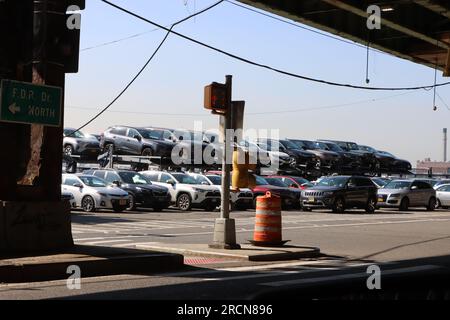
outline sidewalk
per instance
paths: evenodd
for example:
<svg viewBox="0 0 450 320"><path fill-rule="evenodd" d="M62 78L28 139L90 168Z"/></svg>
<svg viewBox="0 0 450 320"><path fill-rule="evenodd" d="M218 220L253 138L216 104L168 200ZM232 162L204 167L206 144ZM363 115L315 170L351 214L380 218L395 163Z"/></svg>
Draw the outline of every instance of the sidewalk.
<svg viewBox="0 0 450 320"><path fill-rule="evenodd" d="M179 254L169 253L147 250L130 249L75 245L74 247L64 251L48 253L26 257L0 257L0 283L9 283L43 281L63 279L67 279L70 275L67 271L68 266L73 265L80 267L81 273L81 277L89 277L122 274L132 274L173 271L183 267L183 256Z"/></svg>
<svg viewBox="0 0 450 320"><path fill-rule="evenodd" d="M286 245L279 247L265 247L255 246L248 244L241 244L241 249L235 249L233 250L209 248L207 244L179 244L153 243L155 244L136 245L137 249L153 250L163 252L182 254L186 256L199 256L221 258L231 258L240 260L255 261L272 261L291 260L305 258L315 258L320 256L320 249L315 247L309 247L290 245Z"/></svg>

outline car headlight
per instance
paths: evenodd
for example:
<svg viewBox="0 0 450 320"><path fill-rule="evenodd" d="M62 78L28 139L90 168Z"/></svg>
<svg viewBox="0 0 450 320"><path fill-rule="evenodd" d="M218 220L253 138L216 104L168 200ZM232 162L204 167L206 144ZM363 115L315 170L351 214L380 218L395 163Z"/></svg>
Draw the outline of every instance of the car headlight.
<svg viewBox="0 0 450 320"><path fill-rule="evenodd" d="M390 197L399 197L402 195L398 193L396 194L391 194Z"/></svg>
<svg viewBox="0 0 450 320"><path fill-rule="evenodd" d="M104 197L108 197L109 195L105 193L99 193L99 195Z"/></svg>
<svg viewBox="0 0 450 320"><path fill-rule="evenodd" d="M196 188L194 188L192 189L196 192L198 192L202 193L207 191L207 190Z"/></svg>

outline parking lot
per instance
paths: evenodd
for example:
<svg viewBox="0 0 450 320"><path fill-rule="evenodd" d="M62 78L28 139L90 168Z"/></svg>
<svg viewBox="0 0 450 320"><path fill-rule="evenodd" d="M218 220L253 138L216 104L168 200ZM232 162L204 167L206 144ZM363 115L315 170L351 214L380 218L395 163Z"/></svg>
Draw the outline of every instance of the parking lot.
<svg viewBox="0 0 450 320"><path fill-rule="evenodd" d="M393 209L382 209L370 214L360 210L349 210L342 214L334 214L327 210L319 210L311 212L295 211L283 211L283 239L290 240L290 244L320 247L322 254L344 257L351 259L369 259L385 261L448 254L450 239L448 232L450 225L450 211L439 209L432 212L420 209L403 212ZM133 211L119 214L105 211L100 213L88 214L78 211L72 211L72 231L76 244L119 247L144 248L160 244L207 244L212 242L214 219L219 216L219 212L207 212L200 210L194 210L190 212L182 212L177 209L160 212ZM237 243L247 243L253 236L255 211L248 210L232 212L230 216L236 220Z"/></svg>

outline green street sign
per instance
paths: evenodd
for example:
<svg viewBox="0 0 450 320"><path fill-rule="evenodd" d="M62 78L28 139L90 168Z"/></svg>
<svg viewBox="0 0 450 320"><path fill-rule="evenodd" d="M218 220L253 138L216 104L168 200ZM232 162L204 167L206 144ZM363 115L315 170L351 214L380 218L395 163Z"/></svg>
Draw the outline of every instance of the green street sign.
<svg viewBox="0 0 450 320"><path fill-rule="evenodd" d="M44 85L38 85L29 83L10 80L2 80L1 84L0 111L0 121L27 124L39 124L47 126L52 126L61 127L62 88Z"/></svg>

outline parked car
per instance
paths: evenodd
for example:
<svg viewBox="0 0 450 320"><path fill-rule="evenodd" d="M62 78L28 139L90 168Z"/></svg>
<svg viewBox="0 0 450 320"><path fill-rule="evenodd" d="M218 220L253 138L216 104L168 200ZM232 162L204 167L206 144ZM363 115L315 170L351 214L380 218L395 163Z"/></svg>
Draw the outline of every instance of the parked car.
<svg viewBox="0 0 450 320"><path fill-rule="evenodd" d="M342 213L346 210L344 209L355 208L365 209L369 214L375 211L377 196L377 188L369 178L364 176L329 176L322 179L314 186L303 191L302 192L301 202L302 206L305 210L310 210L320 208L332 209L333 212Z"/></svg>
<svg viewBox="0 0 450 320"><path fill-rule="evenodd" d="M436 191L436 208L442 208L447 209L450 205L450 183L446 183L448 184L443 184L433 187Z"/></svg>
<svg viewBox="0 0 450 320"><path fill-rule="evenodd" d="M293 173L298 172L302 173L313 172L317 172L320 168L320 163L318 158L312 153L308 151L301 150L297 145L288 140L264 139L258 139L256 143L262 148L268 150L282 152L288 154L290 157L290 166L294 169Z"/></svg>
<svg viewBox="0 0 450 320"><path fill-rule="evenodd" d="M265 180L270 184L277 187L289 189L294 196L295 198L294 202L291 207L296 209L300 208L300 204L301 190L299 189L290 187L288 183L286 183L281 180L277 178L271 177L264 177Z"/></svg>
<svg viewBox="0 0 450 320"><path fill-rule="evenodd" d="M333 172L339 169L340 163L340 157L338 153L329 150L327 146L323 143L316 141L303 140L293 139L288 139L302 149L310 152L314 154L320 160L319 165L321 170L327 172Z"/></svg>
<svg viewBox="0 0 450 320"><path fill-rule="evenodd" d="M395 156L386 152L382 153L376 150L376 149L369 146L363 145L358 145L359 150L370 153L374 156L377 161L376 165L379 172L395 172L396 166L396 160L397 160Z"/></svg>
<svg viewBox="0 0 450 320"><path fill-rule="evenodd" d="M177 206L180 210L187 211L193 208L201 208L207 211L211 211L220 205L221 193L215 186L200 184L192 177L185 173L179 172L146 171L145 171L141 172L141 173L150 179L153 184L160 185L168 188L171 195L171 202Z"/></svg>
<svg viewBox="0 0 450 320"><path fill-rule="evenodd" d="M75 198L73 194L69 192L65 191L64 192L63 185L61 185L61 200L64 201L68 201L71 207L75 208L76 206Z"/></svg>
<svg viewBox="0 0 450 320"><path fill-rule="evenodd" d="M171 161L171 154L175 143L166 139L165 140L164 131L157 129L133 127L121 126L115 126L108 128L102 135L100 145L105 151L109 148L113 148L115 154L126 155L136 155L160 157L165 162Z"/></svg>
<svg viewBox="0 0 450 320"><path fill-rule="evenodd" d="M253 193L250 189L246 188L242 188L238 191L231 191L230 194L231 207L234 211L234 209L241 209L245 210L253 207ZM218 175L206 174L206 175L195 173L189 173L196 181L198 185L199 184L214 186L220 191L221 191L222 176Z"/></svg>
<svg viewBox="0 0 450 320"><path fill-rule="evenodd" d="M397 179L391 181L383 188L378 190L378 195L377 206L382 207L389 207L398 208L402 211L406 211L411 207L418 207L425 206L429 211L434 210L436 203L436 192L428 182L416 179L408 180Z"/></svg>
<svg viewBox="0 0 450 320"><path fill-rule="evenodd" d="M272 185L263 177L255 175L255 180L256 186L252 190L254 197L254 206L256 209L256 199L258 196L265 195L267 191L269 191L276 195L281 196L282 206L283 209L289 209L297 205L296 200L297 202L297 194L288 188L284 187L280 187Z"/></svg>
<svg viewBox="0 0 450 320"><path fill-rule="evenodd" d="M99 170L90 170L84 171L84 174L94 175L104 180L110 184L113 184L128 192L130 197L130 202L127 210L134 210L139 207L146 208L152 208L156 211L160 211L167 208L171 203L171 195L167 187L152 184L150 180L145 176L137 172L126 170L101 169Z"/></svg>
<svg viewBox="0 0 450 320"><path fill-rule="evenodd" d="M308 180L304 178L295 176L273 175L272 175L268 177L270 178L274 178L280 180L292 188L297 188L301 190L304 190L310 187L314 186L315 185Z"/></svg>
<svg viewBox="0 0 450 320"><path fill-rule="evenodd" d="M442 179L444 180L439 180L432 184L432 185L435 189L440 186L446 184L450 184L450 180L446 179Z"/></svg>
<svg viewBox="0 0 450 320"><path fill-rule="evenodd" d="M371 177L372 182L379 188L382 188L392 180L393 179L378 177Z"/></svg>
<svg viewBox="0 0 450 320"><path fill-rule="evenodd" d="M382 151L378 150L377 152L391 157L394 158L394 162L391 168L392 172L399 173L409 173L412 168L412 166L410 162L406 160L402 159L399 158L394 155L393 154L386 151Z"/></svg>
<svg viewBox="0 0 450 320"><path fill-rule="evenodd" d="M337 153L340 157L340 163L338 173L353 173L362 170L360 170L363 160L362 155L347 151L343 149L337 144L333 142L321 140L317 142L319 142L324 144L329 150Z"/></svg>
<svg viewBox="0 0 450 320"><path fill-rule="evenodd" d="M359 168L361 173L370 172L380 172L380 164L376 157L373 153L360 149L358 145L354 142L343 141L331 140L321 140L322 141L328 141L336 143L340 147L344 150L353 154L360 155L361 159L360 167Z"/></svg>
<svg viewBox="0 0 450 320"><path fill-rule="evenodd" d="M64 128L63 133L64 134L63 141L63 151L65 154L70 156L75 155L79 155L82 159L96 160L101 151L100 145L98 140L94 136L85 134L82 131L78 131L74 128Z"/></svg>
<svg viewBox="0 0 450 320"><path fill-rule="evenodd" d="M64 192L69 192L74 196L75 200L74 200L76 207L81 207L86 212L93 212L99 209L112 209L116 212L123 212L129 205L129 196L127 192L117 187L109 186L107 182L95 176L89 175L62 174L62 188Z"/></svg>

